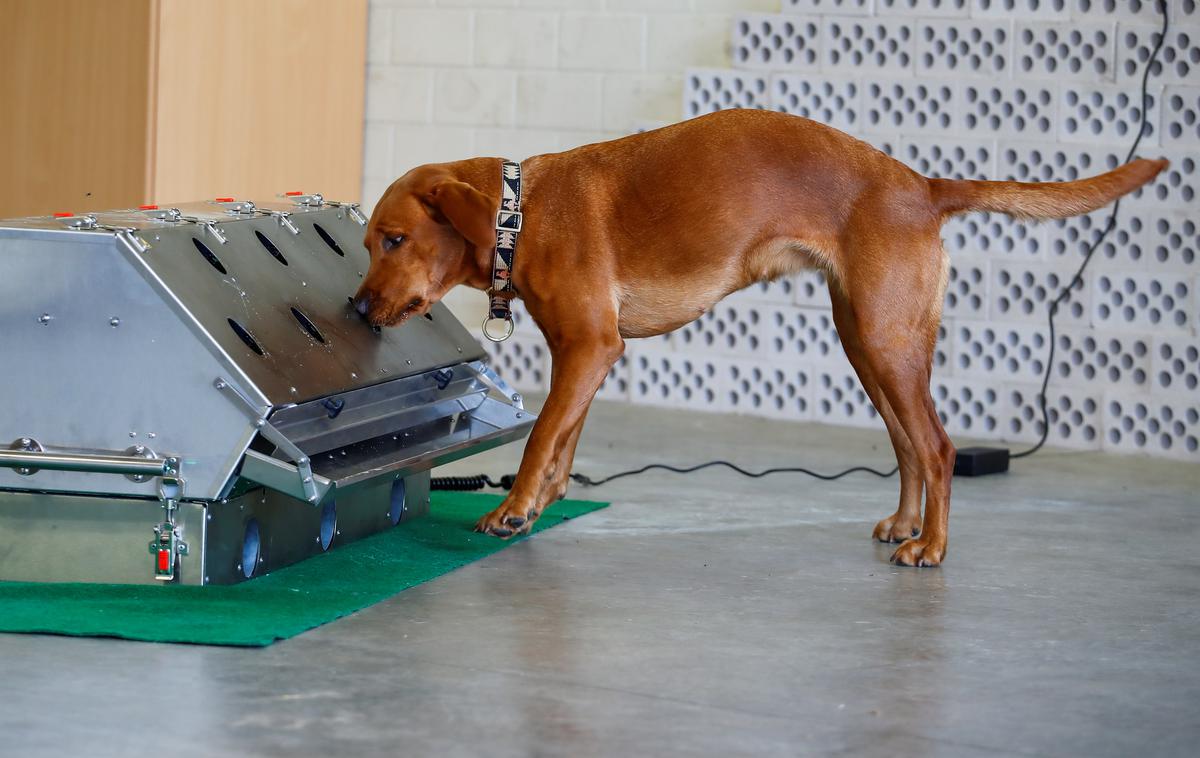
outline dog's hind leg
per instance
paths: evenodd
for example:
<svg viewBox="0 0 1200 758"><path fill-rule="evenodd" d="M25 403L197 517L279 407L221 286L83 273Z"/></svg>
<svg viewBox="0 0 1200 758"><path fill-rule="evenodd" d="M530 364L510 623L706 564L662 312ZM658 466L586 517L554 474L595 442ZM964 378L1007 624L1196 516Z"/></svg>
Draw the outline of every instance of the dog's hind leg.
<svg viewBox="0 0 1200 758"><path fill-rule="evenodd" d="M901 224L892 224L885 235L878 235L878 225L862 227L870 230L852 241L842 283L856 324L860 347L871 373L909 441L917 461L925 493L925 511L920 536L903 542L891 558L895 563L912 566L939 566L946 553L951 480L956 452L937 415L929 388L933 355L944 292L946 259L936 232L919 228L906 230Z"/></svg>
<svg viewBox="0 0 1200 758"><path fill-rule="evenodd" d="M884 421L893 446L899 470L900 484L899 504L896 512L876 525L872 537L882 542L898 543L917 536L920 532L923 480L918 459L905 431L873 374L861 343L859 328L848 300L838 284L831 281L829 287L832 305L833 319L846 354L870 400Z"/></svg>

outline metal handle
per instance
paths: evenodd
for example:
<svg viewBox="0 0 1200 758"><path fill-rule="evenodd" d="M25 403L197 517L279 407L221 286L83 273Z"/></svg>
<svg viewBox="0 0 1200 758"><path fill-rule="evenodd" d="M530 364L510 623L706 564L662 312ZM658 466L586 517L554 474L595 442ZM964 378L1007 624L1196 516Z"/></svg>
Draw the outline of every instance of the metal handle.
<svg viewBox="0 0 1200 758"><path fill-rule="evenodd" d="M0 467L31 470L52 470L161 477L178 474L177 459L172 458L156 459L65 453L35 452L19 450L0 450Z"/></svg>

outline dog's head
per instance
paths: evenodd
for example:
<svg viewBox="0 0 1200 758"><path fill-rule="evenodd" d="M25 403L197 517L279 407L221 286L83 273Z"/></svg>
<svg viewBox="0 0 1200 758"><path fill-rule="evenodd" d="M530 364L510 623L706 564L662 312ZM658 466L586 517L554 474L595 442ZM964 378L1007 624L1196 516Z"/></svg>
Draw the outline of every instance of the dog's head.
<svg viewBox="0 0 1200 758"><path fill-rule="evenodd" d="M490 285L490 252L495 243L494 220L498 202L467 181L480 173L473 160L456 164L433 164L415 168L394 182L376 205L363 240L370 257L369 270L353 299L354 307L375 326L391 326L424 314L454 286L462 283L483 289ZM493 169L498 183L499 167Z"/></svg>

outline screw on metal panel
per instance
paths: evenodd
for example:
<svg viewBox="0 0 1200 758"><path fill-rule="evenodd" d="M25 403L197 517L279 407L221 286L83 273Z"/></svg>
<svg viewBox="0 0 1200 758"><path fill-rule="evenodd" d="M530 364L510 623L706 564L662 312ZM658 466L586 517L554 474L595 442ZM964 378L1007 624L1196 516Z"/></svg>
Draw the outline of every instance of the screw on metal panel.
<svg viewBox="0 0 1200 758"><path fill-rule="evenodd" d="M351 372L350 376L351 376L352 379L357 379L357 375L355 372Z"/></svg>
<svg viewBox="0 0 1200 758"><path fill-rule="evenodd" d="M214 387L219 390L223 390L228 385L222 380L215 380Z"/></svg>
<svg viewBox="0 0 1200 758"><path fill-rule="evenodd" d="M300 465L305 465L309 463L309 458L304 456L302 456L296 461Z"/></svg>
<svg viewBox="0 0 1200 758"><path fill-rule="evenodd" d="M297 393L297 389L294 387L290 387L290 391L292 394L296 394Z"/></svg>
<svg viewBox="0 0 1200 758"><path fill-rule="evenodd" d="M265 424L265 420L263 419L257 419L255 422L254 426L257 428L261 428L266 425Z"/></svg>
<svg viewBox="0 0 1200 758"><path fill-rule="evenodd" d="M336 530L335 533L336 536L341 536L341 532L340 530Z"/></svg>
<svg viewBox="0 0 1200 758"><path fill-rule="evenodd" d="M48 325L50 321L53 317L47 313L43 313L38 319L39 322L44 325Z"/></svg>
<svg viewBox="0 0 1200 758"><path fill-rule="evenodd" d="M457 351L460 353L464 352L463 351L463 348L461 347L457 347Z"/></svg>
<svg viewBox="0 0 1200 758"><path fill-rule="evenodd" d="M515 418L519 418L517 419L523 418L523 413L519 412L518 411L515 415Z"/></svg>
<svg viewBox="0 0 1200 758"><path fill-rule="evenodd" d="M120 324L120 319L117 317L112 317L109 322L110 326L114 328L118 327Z"/></svg>
<svg viewBox="0 0 1200 758"><path fill-rule="evenodd" d="M30 446L32 442L30 438L24 437L20 439L20 446L25 447Z"/></svg>
<svg viewBox="0 0 1200 758"><path fill-rule="evenodd" d="M315 538L315 541L318 545L320 542L320 538L319 536Z"/></svg>
<svg viewBox="0 0 1200 758"><path fill-rule="evenodd" d="M413 361L410 359L409 359L405 361L407 365L412 365Z"/></svg>
<svg viewBox="0 0 1200 758"><path fill-rule="evenodd" d="M147 433L147 437L150 439L155 439L156 437L156 433L150 432L151 433Z"/></svg>
<svg viewBox="0 0 1200 758"><path fill-rule="evenodd" d="M313 480L312 477L305 477L302 481L306 484L312 483Z"/></svg>
<svg viewBox="0 0 1200 758"><path fill-rule="evenodd" d="M130 431L128 435L132 438L136 438L137 436L137 432L135 431Z"/></svg>

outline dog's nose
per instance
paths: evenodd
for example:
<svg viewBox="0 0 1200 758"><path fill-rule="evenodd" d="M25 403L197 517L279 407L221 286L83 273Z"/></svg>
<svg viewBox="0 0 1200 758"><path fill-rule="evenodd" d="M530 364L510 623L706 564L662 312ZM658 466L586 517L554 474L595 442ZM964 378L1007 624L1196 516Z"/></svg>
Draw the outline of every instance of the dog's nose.
<svg viewBox="0 0 1200 758"><path fill-rule="evenodd" d="M351 298L351 303L354 309L362 316L366 316L370 306L370 297L367 295L363 295L355 298Z"/></svg>

